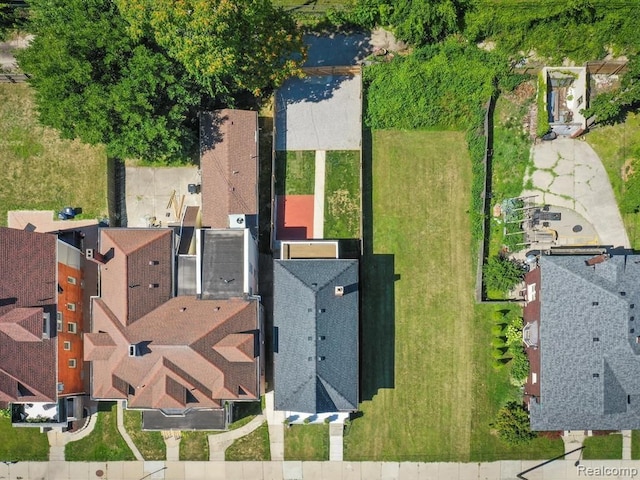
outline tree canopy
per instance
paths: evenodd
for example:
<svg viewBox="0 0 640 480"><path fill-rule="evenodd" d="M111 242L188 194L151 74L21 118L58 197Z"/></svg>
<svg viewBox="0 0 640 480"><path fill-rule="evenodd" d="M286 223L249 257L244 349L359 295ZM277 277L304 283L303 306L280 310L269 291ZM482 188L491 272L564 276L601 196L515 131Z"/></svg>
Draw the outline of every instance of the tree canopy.
<svg viewBox="0 0 640 480"><path fill-rule="evenodd" d="M263 89L279 86L286 78L300 72L299 68L304 58L302 36L291 17L280 8L274 7L269 0L185 0L178 2L171 0L116 0L121 12L129 23L129 31L135 39L150 31L158 44L164 48L171 57L179 61L184 67L200 84L214 91L230 92L244 88L259 96Z"/></svg>

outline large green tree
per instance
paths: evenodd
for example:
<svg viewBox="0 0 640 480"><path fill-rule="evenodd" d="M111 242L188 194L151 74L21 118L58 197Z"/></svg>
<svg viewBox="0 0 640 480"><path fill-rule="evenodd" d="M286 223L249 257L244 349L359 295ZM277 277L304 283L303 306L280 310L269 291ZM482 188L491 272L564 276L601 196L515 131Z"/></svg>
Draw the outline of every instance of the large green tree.
<svg viewBox="0 0 640 480"><path fill-rule="evenodd" d="M239 90L248 90L259 96L265 89L278 86L289 76L299 73L304 56L302 37L291 16L280 8L274 7L269 0L156 0L116 0L120 10L129 23L129 31L135 37L144 35L146 31L151 31L156 41L194 77L204 86L214 91L233 92Z"/></svg>
<svg viewBox="0 0 640 480"><path fill-rule="evenodd" d="M31 0L30 5L31 29L35 37L29 48L19 53L18 60L22 69L32 75L31 83L36 93L36 101L41 123L58 129L64 138L78 138L89 144L105 143L109 155L120 158L139 157L154 161L182 158L189 154L197 138L197 125L196 108L201 102L200 88L186 73L180 64L165 54L152 39L142 36L133 41L127 34L127 24L110 0Z"/></svg>

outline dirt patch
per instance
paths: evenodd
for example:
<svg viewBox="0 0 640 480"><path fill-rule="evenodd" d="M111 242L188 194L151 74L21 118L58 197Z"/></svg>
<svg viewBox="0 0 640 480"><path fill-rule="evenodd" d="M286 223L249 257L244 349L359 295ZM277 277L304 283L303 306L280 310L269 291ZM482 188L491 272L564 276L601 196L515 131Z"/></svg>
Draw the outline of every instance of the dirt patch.
<svg viewBox="0 0 640 480"><path fill-rule="evenodd" d="M632 158L628 159L627 159L621 168L621 177L625 183L626 182L627 182L630 177L635 173L635 166L636 160Z"/></svg>
<svg viewBox="0 0 640 480"><path fill-rule="evenodd" d="M520 84L511 92L506 93L505 97L517 105L523 105L531 99L535 95L536 91L536 87L532 81L528 81Z"/></svg>
<svg viewBox="0 0 640 480"><path fill-rule="evenodd" d="M348 190L344 189L333 191L327 199L328 212L331 217L343 223L348 231L353 232L358 232L358 225L359 205L356 199L351 196Z"/></svg>

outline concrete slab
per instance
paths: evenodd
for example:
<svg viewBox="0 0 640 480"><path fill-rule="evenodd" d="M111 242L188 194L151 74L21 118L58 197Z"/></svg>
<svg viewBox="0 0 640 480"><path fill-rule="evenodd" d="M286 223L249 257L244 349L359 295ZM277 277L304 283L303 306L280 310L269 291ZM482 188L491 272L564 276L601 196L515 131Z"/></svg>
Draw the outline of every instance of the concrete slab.
<svg viewBox="0 0 640 480"><path fill-rule="evenodd" d="M498 465L499 477L492 477L495 478L515 478L518 473L522 471L521 461L509 461L495 462L491 464L481 463L479 469L479 474L478 478L492 478L487 476L483 476L485 471L484 469L485 465ZM495 469L489 472L495 474Z"/></svg>
<svg viewBox="0 0 640 480"><path fill-rule="evenodd" d="M527 473L525 477L529 480L544 480L542 467L541 467ZM522 471L525 471L536 466L540 465L541 461L522 461L521 468L522 466Z"/></svg>
<svg viewBox="0 0 640 480"><path fill-rule="evenodd" d="M341 480L342 476L343 466L341 461L331 461L327 462L321 462L322 472L322 476L317 478L322 479ZM305 475L305 479L307 478Z"/></svg>
<svg viewBox="0 0 640 480"><path fill-rule="evenodd" d="M285 461L282 463L283 475L284 480L297 480L303 478L303 462L297 461Z"/></svg>
<svg viewBox="0 0 640 480"><path fill-rule="evenodd" d="M459 463L451 463L447 462L447 463L441 462L443 463L438 463L438 470L440 478L447 478L456 479L460 478L459 473Z"/></svg>
<svg viewBox="0 0 640 480"><path fill-rule="evenodd" d="M342 66L355 65L361 63L373 50L370 33L342 34L309 34L304 36L304 42L308 47L307 58L304 66Z"/></svg>
<svg viewBox="0 0 640 480"><path fill-rule="evenodd" d="M399 464L399 478L404 479L419 479L419 464L414 462L403 462Z"/></svg>
<svg viewBox="0 0 640 480"><path fill-rule="evenodd" d="M205 474L207 479L216 480L222 480L228 478L242 478L238 476L234 477L227 477L227 466L226 462L222 461L211 461L209 462L202 462L204 465ZM239 471L241 475L241 468Z"/></svg>
<svg viewBox="0 0 640 480"><path fill-rule="evenodd" d="M438 463L419 463L419 471L418 476L419 480L439 480L438 473Z"/></svg>
<svg viewBox="0 0 640 480"><path fill-rule="evenodd" d="M244 462L225 462L224 467L225 476L223 477L226 479L231 479L236 478L240 479L245 478L251 478L244 476L243 467Z"/></svg>
<svg viewBox="0 0 640 480"><path fill-rule="evenodd" d="M167 461L165 463L167 468L165 471L165 478L173 480L185 480L185 462L175 461Z"/></svg>
<svg viewBox="0 0 640 480"><path fill-rule="evenodd" d="M320 480L323 478L322 473L322 462L310 461L306 461L302 463L302 478L307 479L315 479Z"/></svg>
<svg viewBox="0 0 640 480"><path fill-rule="evenodd" d="M185 469L184 476L185 480L196 480L200 479L205 478L205 462L184 462L184 471Z"/></svg>
<svg viewBox="0 0 640 480"><path fill-rule="evenodd" d="M107 470L105 476L107 478L125 478L125 473L127 470L127 466L129 462L124 462L108 462L106 466L107 466Z"/></svg>
<svg viewBox="0 0 640 480"><path fill-rule="evenodd" d="M399 472L400 467L398 462L385 462L378 464L381 472L380 478L383 480L395 480L400 479Z"/></svg>
<svg viewBox="0 0 640 480"><path fill-rule="evenodd" d="M361 464L358 462L342 462L342 480L360 480L363 478L361 472Z"/></svg>
<svg viewBox="0 0 640 480"><path fill-rule="evenodd" d="M283 480L283 471L281 462L277 462L271 461L273 462L262 462L263 474L263 480Z"/></svg>
<svg viewBox="0 0 640 480"><path fill-rule="evenodd" d="M144 470L144 474L148 476L146 478L152 480L163 480L165 477L165 461L145 461L143 466Z"/></svg>
<svg viewBox="0 0 640 480"><path fill-rule="evenodd" d="M479 464L475 463L460 463L459 466L459 477L457 478L464 479L474 479L479 477Z"/></svg>
<svg viewBox="0 0 640 480"><path fill-rule="evenodd" d="M521 468L520 462L513 462L514 472L510 471L507 472L507 477L501 470L501 462L492 462L488 463L483 463L479 464L478 473L478 479L484 479L511 478L515 478L517 473L521 471L520 466Z"/></svg>
<svg viewBox="0 0 640 480"><path fill-rule="evenodd" d="M126 167L126 193L127 227L146 227L152 225L165 226L169 223L178 222L181 214L179 207L181 202L183 210L186 206L201 206L201 194L189 194L188 189L188 184L201 184L198 167ZM174 189L176 203L167 208Z"/></svg>
<svg viewBox="0 0 640 480"><path fill-rule="evenodd" d="M549 189L554 180L554 176L550 171L544 170L537 170L532 173L531 177L530 177L535 186L544 191Z"/></svg>
<svg viewBox="0 0 640 480"><path fill-rule="evenodd" d="M89 467L88 463L84 462L69 462L69 478L72 479L89 478Z"/></svg>
<svg viewBox="0 0 640 480"><path fill-rule="evenodd" d="M143 462L135 461L137 462L127 462L123 467L123 479L128 480L136 480L145 475L143 467ZM95 470L91 471L90 469L90 473L96 472ZM93 478L92 476L88 478Z"/></svg>
<svg viewBox="0 0 640 480"><path fill-rule="evenodd" d="M238 463L242 465L242 470L243 478L247 479L258 478L263 478L263 468L261 462L250 462L247 461Z"/></svg>
<svg viewBox="0 0 640 480"><path fill-rule="evenodd" d="M382 477L381 464L380 462L361 462L361 475L362 479L381 480Z"/></svg>
<svg viewBox="0 0 640 480"><path fill-rule="evenodd" d="M362 93L360 76L327 75L329 76L312 76L302 79L294 78L287 80L276 93L275 101L276 115L276 133L275 150L359 150L361 143L361 99Z"/></svg>
<svg viewBox="0 0 640 480"><path fill-rule="evenodd" d="M70 467L68 462L62 461L51 461L47 463L47 478L55 479L56 478L66 479L69 478L70 471Z"/></svg>

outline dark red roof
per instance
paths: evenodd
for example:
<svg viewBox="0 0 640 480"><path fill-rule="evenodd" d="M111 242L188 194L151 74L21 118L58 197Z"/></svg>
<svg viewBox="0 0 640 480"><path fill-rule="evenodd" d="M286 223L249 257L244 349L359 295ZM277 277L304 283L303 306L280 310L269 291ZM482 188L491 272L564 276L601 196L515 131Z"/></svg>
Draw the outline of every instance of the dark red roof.
<svg viewBox="0 0 640 480"><path fill-rule="evenodd" d="M0 227L0 321L4 326L0 331L0 402L23 401L55 401L57 393L56 356L56 339L42 339L42 317L46 311L55 324L57 297L56 271L57 267L57 239L55 235L38 233ZM34 328L36 316L39 330Z"/></svg>

